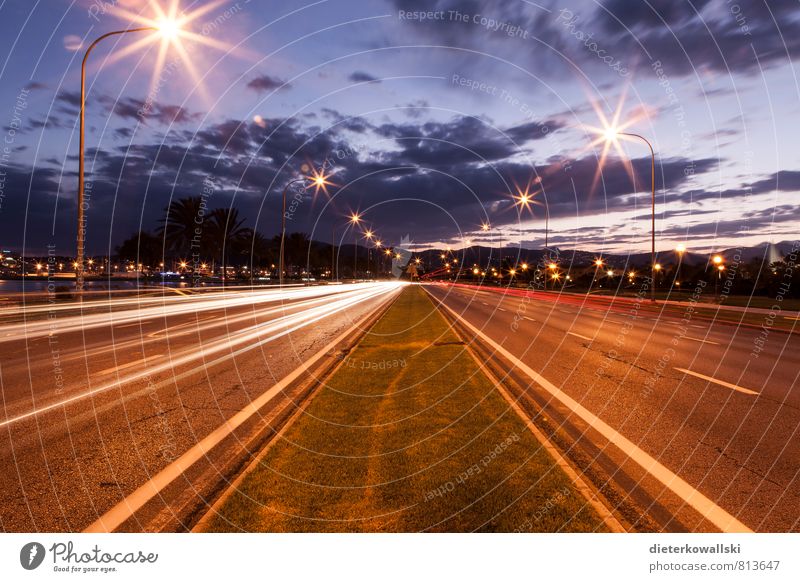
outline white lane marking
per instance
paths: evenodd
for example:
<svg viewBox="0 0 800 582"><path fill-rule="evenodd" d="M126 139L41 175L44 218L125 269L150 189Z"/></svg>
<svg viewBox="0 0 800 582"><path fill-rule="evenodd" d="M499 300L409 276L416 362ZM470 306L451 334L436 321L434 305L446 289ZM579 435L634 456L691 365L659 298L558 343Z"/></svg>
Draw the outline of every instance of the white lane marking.
<svg viewBox="0 0 800 582"><path fill-rule="evenodd" d="M689 336L684 336L683 340L684 339L690 340L692 341L704 343L714 345L721 345L717 342L711 341L698 338L694 338Z"/></svg>
<svg viewBox="0 0 800 582"><path fill-rule="evenodd" d="M164 354L159 354L152 356L148 357L132 362L125 364L120 364L120 365L105 369L95 373L98 376L120 371L151 362L156 359L164 356Z"/></svg>
<svg viewBox="0 0 800 582"><path fill-rule="evenodd" d="M498 306L498 310L501 311L506 312L507 310L503 308L499 308Z"/></svg>
<svg viewBox="0 0 800 582"><path fill-rule="evenodd" d="M121 329L136 326L142 326L146 324L150 323L151 320L144 320L140 322L129 323L124 325L116 325L112 324L113 329Z"/></svg>
<svg viewBox="0 0 800 582"><path fill-rule="evenodd" d="M650 474L700 513L723 532L753 533L751 529L741 522L639 447L517 358L508 351L439 300L433 298L455 318L488 344L498 353L514 364L516 368L527 375L601 434Z"/></svg>
<svg viewBox="0 0 800 582"><path fill-rule="evenodd" d="M86 528L83 532L92 533L100 533L111 532L128 519L139 509L158 494L196 462L207 455L214 447L257 412L272 399L300 377L316 362L327 355L356 328L366 321L375 310L373 310L284 378L258 397L170 464ZM385 303L384 300L376 309Z"/></svg>
<svg viewBox="0 0 800 582"><path fill-rule="evenodd" d="M487 306L490 304L486 302L482 302L483 305Z"/></svg>
<svg viewBox="0 0 800 582"><path fill-rule="evenodd" d="M527 316L523 316L524 319L534 322L538 321L537 320L533 318Z"/></svg>
<svg viewBox="0 0 800 582"><path fill-rule="evenodd" d="M675 370L708 381L748 395L758 395L759 393L746 388L745 388L698 373L690 370L676 367Z"/></svg>
<svg viewBox="0 0 800 582"><path fill-rule="evenodd" d="M593 341L593 339L586 336L581 335L573 332L567 332L568 334L579 338L584 340L591 341L589 342Z"/></svg>

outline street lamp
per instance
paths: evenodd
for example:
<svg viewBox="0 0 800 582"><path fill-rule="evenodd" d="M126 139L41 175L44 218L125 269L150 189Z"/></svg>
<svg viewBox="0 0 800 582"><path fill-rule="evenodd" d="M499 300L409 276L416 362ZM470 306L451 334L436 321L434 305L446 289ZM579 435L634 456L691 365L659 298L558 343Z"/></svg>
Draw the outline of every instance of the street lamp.
<svg viewBox="0 0 800 582"><path fill-rule="evenodd" d="M715 277L715 297L718 297L719 293L719 281L721 280L722 274L725 269L724 260L721 255L715 255L712 259L712 263L713 263L717 272L717 277Z"/></svg>
<svg viewBox="0 0 800 582"><path fill-rule="evenodd" d="M675 274L674 281L677 286L680 286L680 278L679 276L683 258L684 254L687 250L685 244L678 244L675 249L675 251L678 255L678 261Z"/></svg>
<svg viewBox="0 0 800 582"><path fill-rule="evenodd" d="M651 155L651 278L651 301L655 302L655 278L656 274L655 261L656 254L655 249L655 156L652 144L644 137L638 134L620 131L616 126L612 125L606 127L602 133L604 138L607 143L616 143L619 137L630 137L638 139L644 142L649 148Z"/></svg>
<svg viewBox="0 0 800 582"><path fill-rule="evenodd" d="M315 187L315 195L321 189L327 193L326 187L331 184L327 180L328 177L321 171L312 171L312 175L304 175L288 182L285 186L282 193L282 207L281 236L279 254L279 285L283 287L284 271L284 253L286 222L287 192L292 185L296 183L309 181L310 183L306 188L313 186Z"/></svg>
<svg viewBox="0 0 800 582"><path fill-rule="evenodd" d="M371 280L372 274L372 264L371 253L372 247L367 244L368 251L367 264L367 274ZM364 232L364 236L368 242L372 242L372 241L375 236L374 232L370 229L368 229Z"/></svg>
<svg viewBox="0 0 800 582"><path fill-rule="evenodd" d="M107 38L128 33L146 32L159 32L164 40L174 38L180 30L180 22L171 18L165 18L151 25L109 32L98 37L87 49L82 60L81 69L81 81L79 119L79 143L78 210L76 264L76 290L79 294L83 291L84 277L85 216L85 128L86 66L91 52L101 41Z"/></svg>
<svg viewBox="0 0 800 582"><path fill-rule="evenodd" d="M361 218L360 214L356 213L352 213L350 217L350 224L353 225L355 245L354 260L354 273L353 271L354 282L357 278L357 266L358 244L358 237L355 228L360 222Z"/></svg>

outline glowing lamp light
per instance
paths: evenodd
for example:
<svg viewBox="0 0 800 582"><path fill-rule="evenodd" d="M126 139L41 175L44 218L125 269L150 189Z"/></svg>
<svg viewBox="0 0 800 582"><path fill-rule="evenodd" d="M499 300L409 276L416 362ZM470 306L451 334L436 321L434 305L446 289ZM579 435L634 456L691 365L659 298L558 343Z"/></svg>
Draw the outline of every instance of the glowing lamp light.
<svg viewBox="0 0 800 582"><path fill-rule="evenodd" d="M158 31L164 38L171 39L177 37L181 29L180 23L176 20L171 18L163 18L156 22L156 27Z"/></svg>

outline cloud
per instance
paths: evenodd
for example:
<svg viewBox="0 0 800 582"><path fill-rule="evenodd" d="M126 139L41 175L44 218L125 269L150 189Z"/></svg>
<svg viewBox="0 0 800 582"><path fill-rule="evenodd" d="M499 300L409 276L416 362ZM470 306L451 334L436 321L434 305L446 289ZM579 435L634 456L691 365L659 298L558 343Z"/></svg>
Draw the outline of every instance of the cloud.
<svg viewBox="0 0 800 582"><path fill-rule="evenodd" d="M71 52L75 52L79 50L83 47L83 43L82 38L76 35L71 34L64 36L63 41L63 45L65 49Z"/></svg>
<svg viewBox="0 0 800 582"><path fill-rule="evenodd" d="M43 90L49 88L46 84L34 81L32 81L27 84L26 83L25 89L32 91Z"/></svg>
<svg viewBox="0 0 800 582"><path fill-rule="evenodd" d="M99 101L118 117L145 123L154 121L162 125L178 125L200 120L203 114L193 113L181 106L165 104L128 97L117 100L103 95Z"/></svg>
<svg viewBox="0 0 800 582"><path fill-rule="evenodd" d="M260 93L282 89L286 89L290 87L290 85L279 79L266 74L264 74L250 80L246 85L246 87Z"/></svg>
<svg viewBox="0 0 800 582"><path fill-rule="evenodd" d="M348 80L354 83L367 83L372 82L381 83L380 79L377 78L365 72L361 71L355 71L349 75Z"/></svg>
<svg viewBox="0 0 800 582"><path fill-rule="evenodd" d="M622 0L608 0L592 14L583 14L582 21L588 28L593 21L599 23L606 34L605 40L621 55L644 62L660 61L669 76L692 74L698 70L709 69L725 73L736 72L758 73L764 67L794 60L800 57L800 21L797 17L798 3L794 0L775 0L766 4L761 0L739 0L735 3L704 0L686 3L667 0L633 3ZM652 69L648 66L642 68L642 72Z"/></svg>

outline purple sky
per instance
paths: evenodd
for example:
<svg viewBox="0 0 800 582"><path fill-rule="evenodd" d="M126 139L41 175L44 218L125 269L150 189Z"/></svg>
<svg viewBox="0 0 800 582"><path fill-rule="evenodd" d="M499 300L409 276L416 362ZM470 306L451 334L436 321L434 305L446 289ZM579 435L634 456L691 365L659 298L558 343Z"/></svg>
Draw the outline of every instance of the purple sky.
<svg viewBox="0 0 800 582"><path fill-rule="evenodd" d="M158 42L112 60L139 40L132 34L104 41L91 56L87 121L88 173L92 185L88 215L88 249L103 254L139 229L154 230L169 200L203 193L203 183L214 183L209 206L236 206L251 225L270 237L279 230L281 188L307 165L329 164L334 173L331 197L307 195L296 201L288 227L329 241L332 223L343 224L348 213L357 209L389 245L407 235L420 246L509 243L538 248L544 244L545 208L550 210L550 245L614 252L640 251L649 247L649 151L641 141L623 142L621 153L612 148L599 173L603 147L587 129L620 109L620 122L651 140L656 150L658 246L708 250L798 238L800 227L800 150L797 146L800 87L796 65L800 52L800 3L796 0L651 0L559 1L331 0L309 3L244 0L179 3L184 15L206 9L186 26L197 38L182 38L183 52L171 46L159 68ZM8 0L0 5L0 121L4 141L0 159L0 247L35 253L52 244L65 255L74 252L77 183L77 95L83 44L106 32L139 24L119 13L119 7L150 17L155 12L148 0ZM537 203L531 212L514 206L511 195L531 182ZM479 231L483 221L493 225L489 234Z"/></svg>

